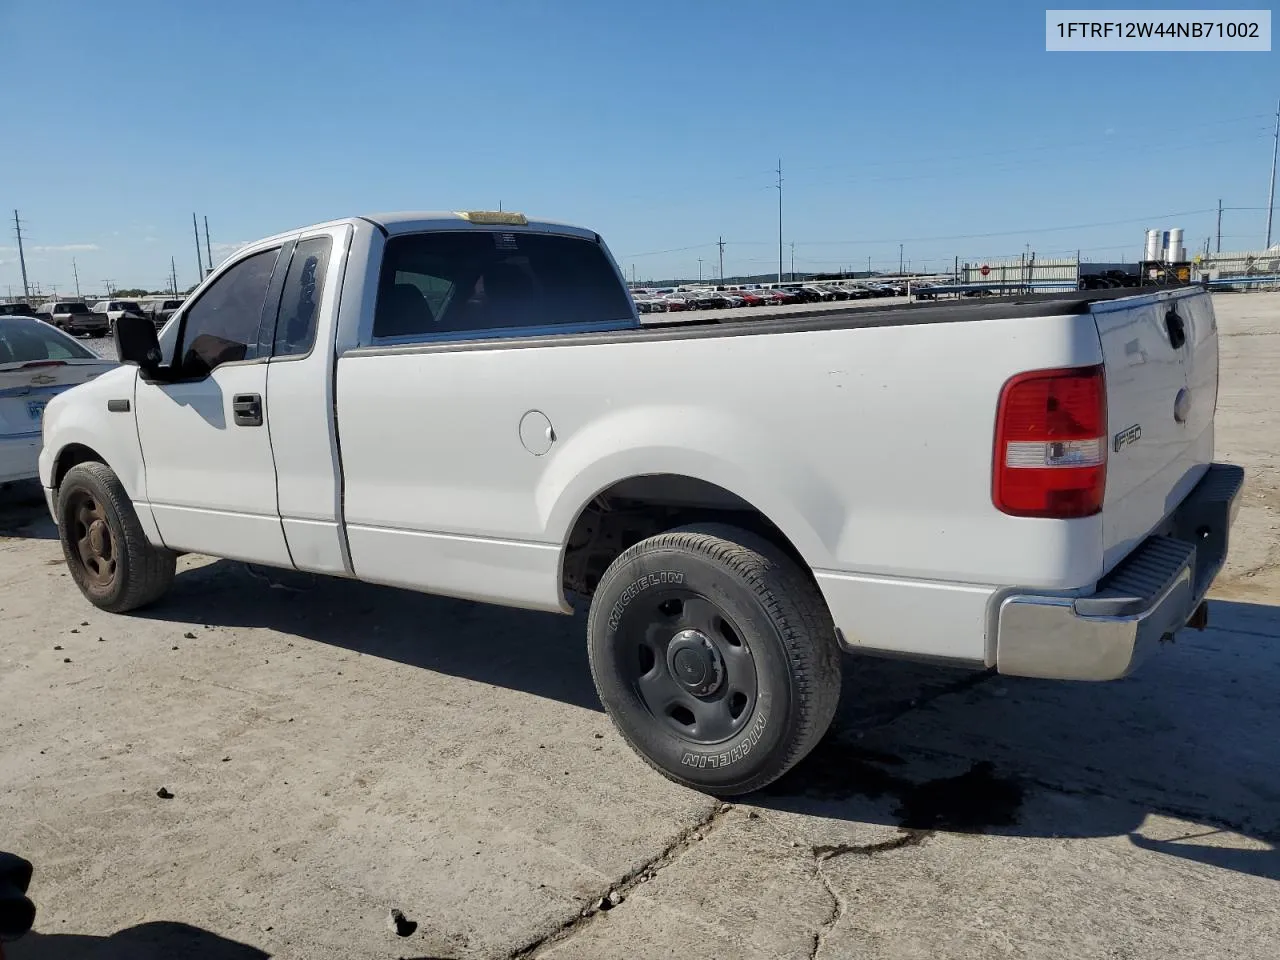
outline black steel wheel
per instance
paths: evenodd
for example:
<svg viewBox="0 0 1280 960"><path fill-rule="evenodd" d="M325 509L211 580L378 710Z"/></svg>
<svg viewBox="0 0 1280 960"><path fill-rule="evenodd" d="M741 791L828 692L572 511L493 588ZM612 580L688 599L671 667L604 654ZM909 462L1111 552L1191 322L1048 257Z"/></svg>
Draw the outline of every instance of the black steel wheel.
<svg viewBox="0 0 1280 960"><path fill-rule="evenodd" d="M675 734L697 744L710 745L724 742L741 730L754 711L759 685L751 651L741 638L741 631L714 601L688 590L674 588L646 594L624 617L610 653L615 671L627 678L651 715Z"/></svg>
<svg viewBox="0 0 1280 960"><path fill-rule="evenodd" d="M717 795L738 795L759 789L786 772L815 746L830 725L839 698L841 663L830 615L812 578L778 547L748 532L725 524L685 527L645 540L624 552L606 571L593 598L588 627L588 644L593 676L606 711L635 751L659 772L676 782Z"/></svg>
<svg viewBox="0 0 1280 960"><path fill-rule="evenodd" d="M153 602L166 592L174 579L177 557L172 551L152 545L147 539L131 501L115 473L104 464L88 461L70 469L59 486L57 508L60 539L69 572L87 599L103 610L125 612Z"/></svg>

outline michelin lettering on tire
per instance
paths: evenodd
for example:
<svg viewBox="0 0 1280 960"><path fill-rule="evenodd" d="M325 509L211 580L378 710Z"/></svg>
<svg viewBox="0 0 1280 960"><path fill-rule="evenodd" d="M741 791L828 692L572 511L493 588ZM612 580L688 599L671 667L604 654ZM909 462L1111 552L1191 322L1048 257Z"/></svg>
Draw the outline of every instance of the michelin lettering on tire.
<svg viewBox="0 0 1280 960"><path fill-rule="evenodd" d="M748 755L758 743L767 725L767 717L763 712L758 714L749 729L745 739L730 750L715 754L702 754L685 751L681 758L681 765L700 768L721 768L732 765Z"/></svg>
<svg viewBox="0 0 1280 960"><path fill-rule="evenodd" d="M685 575L681 572L669 571L661 571L644 575L635 580L624 589L610 611L608 625L611 633L616 630L626 606L646 589L664 585L678 585L683 584Z"/></svg>

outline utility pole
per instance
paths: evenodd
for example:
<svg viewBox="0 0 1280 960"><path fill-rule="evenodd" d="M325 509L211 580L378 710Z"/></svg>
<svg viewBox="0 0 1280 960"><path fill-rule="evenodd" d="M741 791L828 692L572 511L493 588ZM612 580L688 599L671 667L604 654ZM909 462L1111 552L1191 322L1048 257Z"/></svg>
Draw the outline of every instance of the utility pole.
<svg viewBox="0 0 1280 960"><path fill-rule="evenodd" d="M106 290L108 298L113 295L113 288L112 290L113 281L110 279L105 279L103 280Z"/></svg>
<svg viewBox="0 0 1280 960"><path fill-rule="evenodd" d="M211 273L213 268L209 235L208 219L206 214L204 217L205 239L208 272Z"/></svg>
<svg viewBox="0 0 1280 960"><path fill-rule="evenodd" d="M794 282L796 278L795 275L795 241L790 241L791 263L790 279Z"/></svg>
<svg viewBox="0 0 1280 960"><path fill-rule="evenodd" d="M901 275L903 271L903 245L901 242L899 245L900 260L899 269L899 274Z"/></svg>
<svg viewBox="0 0 1280 960"><path fill-rule="evenodd" d="M724 280L724 252L725 242L722 236L718 239L719 253L719 278L722 284Z"/></svg>
<svg viewBox="0 0 1280 960"><path fill-rule="evenodd" d="M171 273L170 277L171 281L172 294L175 298L177 294L176 265L174 257L171 256Z"/></svg>
<svg viewBox="0 0 1280 960"><path fill-rule="evenodd" d="M636 265L631 263L632 285L635 286L637 285L636 274Z"/></svg>
<svg viewBox="0 0 1280 960"><path fill-rule="evenodd" d="M30 295L21 228L21 222L19 218L19 213L16 208L14 211L14 218L15 226L23 285L24 300L29 299Z"/></svg>
<svg viewBox="0 0 1280 960"><path fill-rule="evenodd" d="M1280 102L1277 103L1276 130L1274 135L1273 154L1271 169L1267 215L1266 241L1265 248L1269 249L1271 245L1273 214L1275 202L1275 188L1277 157L1280 152Z"/></svg>
<svg viewBox="0 0 1280 960"><path fill-rule="evenodd" d="M703 258L698 258L699 272L698 278L700 283L702 282L703 276L702 266L703 262Z"/></svg>
<svg viewBox="0 0 1280 960"><path fill-rule="evenodd" d="M867 277L869 278L871 275L871 257L872 256L868 255L867 260Z"/></svg>
<svg viewBox="0 0 1280 960"><path fill-rule="evenodd" d="M777 170L778 210L778 282L782 283L783 267L783 202L782 185L783 181L782 174L781 158L779 158Z"/></svg>
<svg viewBox="0 0 1280 960"><path fill-rule="evenodd" d="M1216 252L1221 253L1221 231L1223 204L1222 198L1218 200L1217 225L1217 231Z"/></svg>
<svg viewBox="0 0 1280 960"><path fill-rule="evenodd" d="M204 268L203 259L201 255L199 230L196 213L193 211L193 230L195 241L195 248L197 255L197 281L203 280L204 275Z"/></svg>
<svg viewBox="0 0 1280 960"><path fill-rule="evenodd" d="M75 282L76 295L77 299L81 299L81 294L78 276L78 271L76 261L74 257L72 258L73 274Z"/></svg>

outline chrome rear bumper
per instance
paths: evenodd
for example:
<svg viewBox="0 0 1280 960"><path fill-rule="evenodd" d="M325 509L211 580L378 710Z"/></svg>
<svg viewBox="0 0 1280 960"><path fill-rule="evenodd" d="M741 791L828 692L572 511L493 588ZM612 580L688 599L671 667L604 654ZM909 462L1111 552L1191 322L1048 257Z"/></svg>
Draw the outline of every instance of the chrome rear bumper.
<svg viewBox="0 0 1280 960"><path fill-rule="evenodd" d="M1094 594L1078 597L1015 594L1001 602L997 630L997 671L1016 676L1102 681L1127 675L1156 644L1189 623L1226 560L1230 528L1235 519L1244 478L1243 468L1228 464L1213 464L1195 488L1154 534L1147 539L1099 583Z"/></svg>

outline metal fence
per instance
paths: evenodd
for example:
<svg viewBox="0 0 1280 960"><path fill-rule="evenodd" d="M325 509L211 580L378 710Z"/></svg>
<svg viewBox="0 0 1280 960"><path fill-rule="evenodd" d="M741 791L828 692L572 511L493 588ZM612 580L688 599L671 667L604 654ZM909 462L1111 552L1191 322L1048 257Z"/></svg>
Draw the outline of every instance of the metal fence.
<svg viewBox="0 0 1280 960"><path fill-rule="evenodd" d="M1007 259L963 263L959 271L958 282L967 285L1003 289L1014 288L1039 291L1070 290L1077 289L1080 275L1080 261L1076 258L1038 259L1032 254L1015 259Z"/></svg>
<svg viewBox="0 0 1280 960"><path fill-rule="evenodd" d="M1273 247L1268 250L1236 253L1219 253L1202 256L1198 258L1193 271L1196 279L1208 282L1211 287L1223 287L1247 289L1262 288L1269 289L1280 286L1280 247Z"/></svg>

